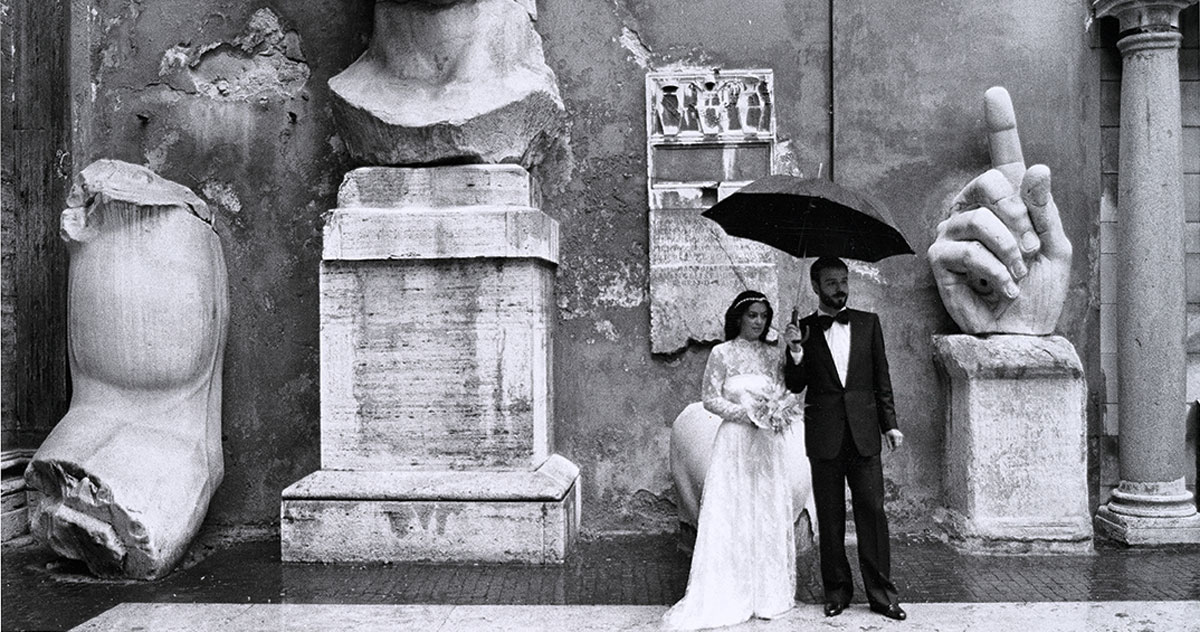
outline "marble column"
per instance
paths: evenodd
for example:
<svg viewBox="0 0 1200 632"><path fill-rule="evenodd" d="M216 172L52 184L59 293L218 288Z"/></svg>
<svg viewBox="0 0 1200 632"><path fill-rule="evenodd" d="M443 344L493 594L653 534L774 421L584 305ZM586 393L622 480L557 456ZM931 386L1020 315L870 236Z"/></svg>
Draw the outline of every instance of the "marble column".
<svg viewBox="0 0 1200 632"><path fill-rule="evenodd" d="M1117 303L1120 418L1119 439L1121 480L1110 501L1097 511L1096 530L1126 544L1156 544L1200 541L1200 523L1193 497L1184 484L1186 332L1184 209L1181 181L1181 104L1178 66L1180 39L1178 15L1192 0L1101 0L1093 3L1097 17L1118 17L1122 36L1118 43L1123 59L1118 202Z"/></svg>

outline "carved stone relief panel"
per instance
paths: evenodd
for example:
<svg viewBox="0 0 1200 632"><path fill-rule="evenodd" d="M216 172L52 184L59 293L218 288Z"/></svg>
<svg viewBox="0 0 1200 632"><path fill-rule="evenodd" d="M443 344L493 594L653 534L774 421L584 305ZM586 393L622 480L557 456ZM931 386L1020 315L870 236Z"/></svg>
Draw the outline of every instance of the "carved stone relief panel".
<svg viewBox="0 0 1200 632"><path fill-rule="evenodd" d="M775 135L773 95L773 73L769 70L713 70L680 69L652 72L647 75L647 106L650 142L656 144L723 141L736 143L773 140Z"/></svg>
<svg viewBox="0 0 1200 632"><path fill-rule="evenodd" d="M772 70L677 69L647 73L646 85L650 242L651 352L672 353L685 348L689 341L713 341L723 339L723 315L730 299L744 289L757 289L775 300L779 289L774 250L758 243L727 236L720 227L699 214L745 184L774 172L775 123Z"/></svg>

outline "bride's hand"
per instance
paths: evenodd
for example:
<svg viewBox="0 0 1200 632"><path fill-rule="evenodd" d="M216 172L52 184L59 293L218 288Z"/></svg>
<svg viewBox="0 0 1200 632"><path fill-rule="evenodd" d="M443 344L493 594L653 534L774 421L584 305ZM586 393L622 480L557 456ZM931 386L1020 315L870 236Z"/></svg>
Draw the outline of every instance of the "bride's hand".
<svg viewBox="0 0 1200 632"><path fill-rule="evenodd" d="M745 406L739 406L734 410L729 412L725 419L725 420L750 425L757 425L750 412Z"/></svg>
<svg viewBox="0 0 1200 632"><path fill-rule="evenodd" d="M769 404L764 400L757 400L751 406L747 407L747 415L753 425L760 428L767 429L773 427L769 418Z"/></svg>

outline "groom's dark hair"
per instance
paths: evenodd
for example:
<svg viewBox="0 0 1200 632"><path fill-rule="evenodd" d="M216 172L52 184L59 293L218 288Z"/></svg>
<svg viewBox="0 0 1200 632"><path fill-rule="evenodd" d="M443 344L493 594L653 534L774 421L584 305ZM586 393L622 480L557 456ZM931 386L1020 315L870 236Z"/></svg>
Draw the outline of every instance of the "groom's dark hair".
<svg viewBox="0 0 1200 632"><path fill-rule="evenodd" d="M766 318L767 322L759 339L765 342L773 317L773 308L765 295L760 292L752 290L747 290L737 295L725 313L724 327L725 341L733 340L739 336L741 327L741 320L752 304L761 302L766 305L767 311Z"/></svg>
<svg viewBox="0 0 1200 632"><path fill-rule="evenodd" d="M824 256L815 260L811 266L810 271L810 280L814 282L818 282L820 277L820 273L827 269L836 269L848 271L848 267L846 263L837 257L828 256Z"/></svg>

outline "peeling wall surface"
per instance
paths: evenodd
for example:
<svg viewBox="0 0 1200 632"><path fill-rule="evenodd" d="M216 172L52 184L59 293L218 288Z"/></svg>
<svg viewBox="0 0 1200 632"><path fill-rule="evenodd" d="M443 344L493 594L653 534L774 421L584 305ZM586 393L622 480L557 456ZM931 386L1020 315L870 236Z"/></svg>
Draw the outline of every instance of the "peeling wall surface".
<svg viewBox="0 0 1200 632"><path fill-rule="evenodd" d="M574 0L539 3L536 26L568 112L570 143L535 169L544 211L562 222L554 361L556 451L581 466L584 532L675 529L668 463L669 422L697 398L709 347L694 345L670 356L650 353L644 73L674 66L774 69L779 140L795 170L812 177L820 173L884 199L916 252L926 251L954 193L987 166L981 95L994 84L1012 92L1028 159L1054 169L1054 191L1076 253L1069 297L1058 329L1075 344L1087 370L1093 402L1098 361L1095 284L1099 144L1096 102L1098 76L1085 27L1086 3L912 1L856 4L809 0ZM318 272L323 212L333 208L341 176L355 166L334 130L327 81L361 55L371 31L373 1L101 0L87 16L74 16L74 37L91 84L75 86L77 165L108 157L145 165L198 193L210 204L227 259L231 304L223 412L226 476L211 505L208 521L220 524L277 522L281 489L319 467ZM941 497L944 397L932 361L931 334L957 331L942 306L924 257L906 257L853 267L851 306L880 313L891 360L899 421L908 438L903 451L885 457L886 496L896 530L923 529ZM779 255L779 293L813 310L805 263Z"/></svg>
<svg viewBox="0 0 1200 632"><path fill-rule="evenodd" d="M353 167L334 133L326 81L361 55L370 32L371 2L242 3L229 0L114 0L91 3L90 13L73 15L76 68L86 64L90 84L77 81L75 87L77 166L104 157L146 165L164 177L188 186L210 204L228 265L231 312L224 381L223 438L226 476L210 506L208 521L217 524L277 523L281 489L319 467L318 311L317 274L321 248L322 213L336 205L336 190L344 173Z"/></svg>

